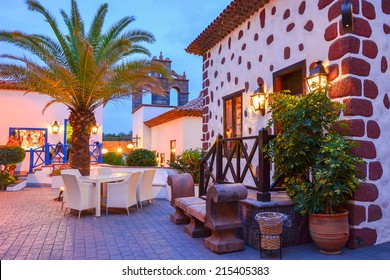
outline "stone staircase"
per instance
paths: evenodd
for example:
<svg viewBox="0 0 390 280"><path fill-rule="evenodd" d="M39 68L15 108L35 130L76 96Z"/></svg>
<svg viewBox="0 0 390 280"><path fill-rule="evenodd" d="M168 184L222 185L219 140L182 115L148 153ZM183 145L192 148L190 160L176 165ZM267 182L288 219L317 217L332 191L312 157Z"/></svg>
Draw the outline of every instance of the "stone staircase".
<svg viewBox="0 0 390 280"><path fill-rule="evenodd" d="M40 168L33 171L35 172L29 173L24 171L20 172L15 172L14 175L19 179L16 183L11 185L7 187L7 191L12 192L19 191L26 187L34 187L51 186L51 177L48 175L52 172L53 168L52 166L44 166Z"/></svg>

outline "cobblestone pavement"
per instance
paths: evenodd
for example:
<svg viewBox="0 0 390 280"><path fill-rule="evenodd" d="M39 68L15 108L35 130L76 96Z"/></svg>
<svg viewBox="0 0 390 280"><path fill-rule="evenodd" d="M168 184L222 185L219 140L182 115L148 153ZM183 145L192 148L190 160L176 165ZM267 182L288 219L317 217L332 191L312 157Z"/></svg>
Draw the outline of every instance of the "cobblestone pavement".
<svg viewBox="0 0 390 280"><path fill-rule="evenodd" d="M41 188L27 188L18 192L0 192L0 259L7 260L21 259L34 260L135 260L187 260L255 260L260 258L258 251L246 246L244 251L234 253L218 255L213 253L204 247L202 238L190 238L183 230L183 226L174 224L169 220L169 215L173 210L167 200L156 200L154 204L146 205L140 210L132 209L128 217L124 211L110 212L108 216L104 214L98 219L92 213L84 212L79 220L76 214L63 214L60 202L53 200L58 196L59 190L46 187ZM390 242L380 245L362 249L350 250L345 248L342 254L331 256L321 254L313 244L308 244L283 248L283 259L385 259L390 260ZM278 255L265 255L264 259L278 259Z"/></svg>

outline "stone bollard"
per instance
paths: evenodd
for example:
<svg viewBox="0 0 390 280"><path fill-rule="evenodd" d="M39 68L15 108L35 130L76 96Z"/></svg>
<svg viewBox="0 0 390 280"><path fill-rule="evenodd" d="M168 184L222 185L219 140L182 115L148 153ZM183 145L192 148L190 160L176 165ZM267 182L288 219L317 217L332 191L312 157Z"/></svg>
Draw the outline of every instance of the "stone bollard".
<svg viewBox="0 0 390 280"><path fill-rule="evenodd" d="M238 206L239 200L246 199L247 195L247 190L245 185L240 183L233 184L216 184L210 187L207 192L206 205L206 215L205 226L211 229L212 233L210 237L206 238L204 242L205 247L216 253L226 253L244 250L245 246L244 241L236 237L236 232L242 225L241 219L240 219Z"/></svg>

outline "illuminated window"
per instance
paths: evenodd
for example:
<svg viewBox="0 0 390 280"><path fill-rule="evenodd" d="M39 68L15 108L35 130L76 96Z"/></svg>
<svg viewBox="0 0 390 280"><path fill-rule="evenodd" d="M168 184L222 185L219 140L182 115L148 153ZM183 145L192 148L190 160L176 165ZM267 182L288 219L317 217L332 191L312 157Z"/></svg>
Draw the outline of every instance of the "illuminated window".
<svg viewBox="0 0 390 280"><path fill-rule="evenodd" d="M224 138L242 137L242 90L231 95L224 97Z"/></svg>

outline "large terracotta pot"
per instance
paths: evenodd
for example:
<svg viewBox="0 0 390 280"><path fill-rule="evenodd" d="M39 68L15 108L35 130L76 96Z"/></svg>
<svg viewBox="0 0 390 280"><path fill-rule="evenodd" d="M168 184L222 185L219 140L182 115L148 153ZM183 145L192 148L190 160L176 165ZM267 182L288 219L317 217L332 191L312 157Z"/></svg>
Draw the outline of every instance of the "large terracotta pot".
<svg viewBox="0 0 390 280"><path fill-rule="evenodd" d="M337 254L341 253L341 248L345 246L349 236L349 231L348 216L349 212L346 210L341 210L334 214L310 214L309 219L309 227L311 236L314 242L320 249L320 251L326 254Z"/></svg>

